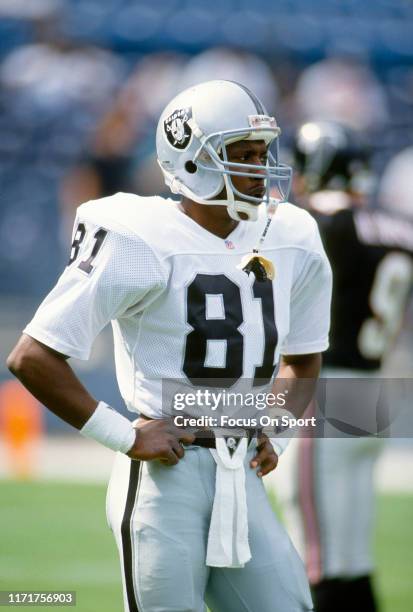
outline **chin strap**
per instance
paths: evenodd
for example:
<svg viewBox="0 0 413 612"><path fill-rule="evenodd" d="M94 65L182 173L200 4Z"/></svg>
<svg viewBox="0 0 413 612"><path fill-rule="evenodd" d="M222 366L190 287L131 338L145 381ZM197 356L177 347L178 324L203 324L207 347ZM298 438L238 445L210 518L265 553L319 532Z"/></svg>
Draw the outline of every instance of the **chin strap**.
<svg viewBox="0 0 413 612"><path fill-rule="evenodd" d="M227 187L227 177L224 177L225 183L229 197L227 200L206 200L198 196L186 187L180 179L164 171L164 174L168 179L167 183L172 193L182 195L199 204L210 206L224 206L226 207L231 218L237 221L255 221L258 216L258 206L237 200L235 200L234 195L229 185ZM248 219L244 219L238 215L241 213L247 215Z"/></svg>
<svg viewBox="0 0 413 612"><path fill-rule="evenodd" d="M272 262L258 253L264 242L270 226L279 204L279 202L272 200L267 209L267 220L257 246L252 252L244 256L237 268L243 270L248 275L252 272L258 282L264 282L267 280L274 280L275 276L275 268Z"/></svg>
<svg viewBox="0 0 413 612"><path fill-rule="evenodd" d="M224 174L223 177L226 190L227 196L226 204L228 213L231 218L237 221L256 221L258 217L258 206L251 204L247 202L240 201L235 199L234 194L228 176ZM243 219L239 214L243 214L247 216L247 219Z"/></svg>

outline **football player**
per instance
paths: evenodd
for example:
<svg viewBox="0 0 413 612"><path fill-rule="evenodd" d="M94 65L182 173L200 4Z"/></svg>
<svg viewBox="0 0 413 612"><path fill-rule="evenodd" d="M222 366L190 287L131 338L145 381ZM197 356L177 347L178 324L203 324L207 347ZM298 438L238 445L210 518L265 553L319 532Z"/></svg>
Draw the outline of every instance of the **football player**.
<svg viewBox="0 0 413 612"><path fill-rule="evenodd" d="M298 129L295 143L296 197L300 204L308 209L318 222L323 242L333 270L333 290L330 347L323 359L325 377L358 379L358 415L373 408L375 417L376 401L363 378L379 376L381 365L401 326L413 277L413 207L403 190L400 178L388 177L385 182L387 190L382 209L366 207L373 184L367 149L357 132L334 122L308 122ZM373 468L382 445L380 439L368 437L342 439L328 438L322 439L301 439L295 446L295 484L286 503L286 519L297 538L296 543L305 555L316 612L335 612L351 610L374 612L377 608L372 585L373 565L371 543L374 512ZM349 381L346 386L335 383L327 384L326 413L334 415L352 431L352 416L347 417L352 405L351 389L356 387Z"/></svg>
<svg viewBox="0 0 413 612"><path fill-rule="evenodd" d="M205 436L178 427L165 413L162 382L176 378L189 391L201 381L215 380L216 387L235 388L240 381L253 391L272 381L277 363L285 383L318 376L321 352L327 349L331 284L331 273L315 222L308 213L286 202L292 169L279 163L277 146L280 129L251 91L232 81L211 81L192 87L172 100L160 117L156 136L158 161L170 190L181 197L180 201L122 193L80 205L75 223L71 253L67 268L35 314L9 358L9 368L40 401L84 435L118 451L108 489L107 516L120 552L125 611L202 612L206 601L213 612L297 612L313 608L304 566L272 511L260 478L275 468L284 444L277 438L270 440L259 431L234 437ZM127 408L139 418L133 423L85 390L68 364L67 357L88 359L94 338L109 321L113 328L117 378ZM269 194L275 187L280 199L273 202Z"/></svg>

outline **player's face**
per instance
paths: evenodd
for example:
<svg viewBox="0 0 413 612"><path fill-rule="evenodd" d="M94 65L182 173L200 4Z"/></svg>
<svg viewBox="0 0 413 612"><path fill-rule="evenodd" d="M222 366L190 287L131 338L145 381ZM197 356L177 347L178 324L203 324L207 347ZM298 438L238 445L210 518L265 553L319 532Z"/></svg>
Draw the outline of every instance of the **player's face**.
<svg viewBox="0 0 413 612"><path fill-rule="evenodd" d="M239 163L239 167L233 168L242 172L257 174L257 168L246 170L243 164L251 164L263 167L263 171L262 178L257 178L245 176L231 176L233 185L240 193L259 198L263 198L265 194L265 170L268 153L265 141L240 141L226 146L227 155L230 162ZM182 202L186 210L188 210L188 201L191 206L191 215L202 225L220 237L225 238L237 223L229 215L226 206L218 205L205 206L196 204L184 198ZM215 198L223 201L227 199L226 187ZM242 212L238 214L243 221L248 218L246 214ZM242 199L237 194L237 199Z"/></svg>
<svg viewBox="0 0 413 612"><path fill-rule="evenodd" d="M268 155L267 146L263 140L253 141L247 141L245 140L233 143L227 146L227 153L229 162L240 163L239 168L233 168L237 171L248 172L248 174L257 174L257 170L243 168L242 164L248 164L262 166L263 170L262 178L257 178L245 176L231 176L234 187L240 192L249 196L263 198L265 194L265 187L264 183L265 177L265 171ZM226 199L226 193L225 189L219 195L219 199Z"/></svg>

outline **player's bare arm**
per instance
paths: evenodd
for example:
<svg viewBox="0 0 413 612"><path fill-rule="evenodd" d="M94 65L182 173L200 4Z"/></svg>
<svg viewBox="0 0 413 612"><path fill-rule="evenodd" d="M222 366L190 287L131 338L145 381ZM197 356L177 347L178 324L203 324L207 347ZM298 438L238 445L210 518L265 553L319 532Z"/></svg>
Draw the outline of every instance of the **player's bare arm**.
<svg viewBox="0 0 413 612"><path fill-rule="evenodd" d="M27 335L23 334L9 356L7 362L8 368L37 399L55 414L77 429L81 428L94 412L98 403L88 392L76 376L69 364L66 357Z"/></svg>
<svg viewBox="0 0 413 612"><path fill-rule="evenodd" d="M322 357L320 353L313 353L315 354L292 355L286 355L282 356L278 378L281 379L317 379L321 370Z"/></svg>
<svg viewBox="0 0 413 612"><path fill-rule="evenodd" d="M37 399L55 414L74 427L80 430L92 416L99 402L92 397L77 377L68 362L66 356L59 353L27 335L23 334L9 356L7 362L8 368ZM193 435L182 431L166 420L158 419L137 427L135 441L128 454L132 459L141 460L150 460L159 459L168 465L175 465L184 455L184 450L180 442L190 443L195 439Z"/></svg>
<svg viewBox="0 0 413 612"><path fill-rule="evenodd" d="M274 386L281 389L288 390L288 410L293 414L295 418L300 418L307 408L313 397L314 391L320 371L322 362L322 358L320 353L313 354L293 355L284 355L281 360L279 372Z"/></svg>
<svg viewBox="0 0 413 612"><path fill-rule="evenodd" d="M274 388L282 387L285 392L286 386L289 393L289 403L295 416L300 416L304 412L312 398L313 389L320 372L321 364L321 353L284 356L283 355L278 376L274 384ZM257 452L250 463L251 468L257 468L257 475L260 477L264 476L272 471L277 467L278 461L278 456L273 447L268 437L264 434L258 439L257 446Z"/></svg>

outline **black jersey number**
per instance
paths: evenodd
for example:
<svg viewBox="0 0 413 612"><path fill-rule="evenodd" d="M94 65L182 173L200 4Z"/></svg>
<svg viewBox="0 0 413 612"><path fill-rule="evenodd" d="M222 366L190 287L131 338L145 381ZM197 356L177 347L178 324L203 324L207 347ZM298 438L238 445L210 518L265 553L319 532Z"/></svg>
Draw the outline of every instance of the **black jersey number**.
<svg viewBox="0 0 413 612"><path fill-rule="evenodd" d="M92 263L99 251L107 234L107 231L101 228L94 235L95 242L94 242L92 250L89 257L78 264L78 268L89 274L93 269ZM73 242L72 241L70 258L68 264L71 265L77 258L82 244L86 236L86 229L84 223L79 223L76 230Z"/></svg>
<svg viewBox="0 0 413 612"><path fill-rule="evenodd" d="M239 286L224 275L214 275L198 274L188 287L187 294L187 321L194 329L186 336L186 343L183 370L188 379L194 384L202 384L205 379L220 379L219 386L231 387L243 375L243 361L244 335L238 330L243 322L241 295ZM270 381L275 368L274 355L278 339L274 310L273 286L271 280L264 283L253 282L253 297L261 300L265 343L262 365L255 367L253 386L264 385ZM226 344L225 367L213 367L205 365L207 355L208 341L224 340ZM222 318L207 318L207 296L222 296L223 314Z"/></svg>
<svg viewBox="0 0 413 612"><path fill-rule="evenodd" d="M263 360L262 365L255 368L254 379L254 386L267 384L271 379L275 369L274 356L278 340L278 333L275 321L275 312L273 290L273 283L268 279L266 282L259 282L255 281L253 285L253 293L255 298L261 300L261 308L263 320L264 336L265 340Z"/></svg>

